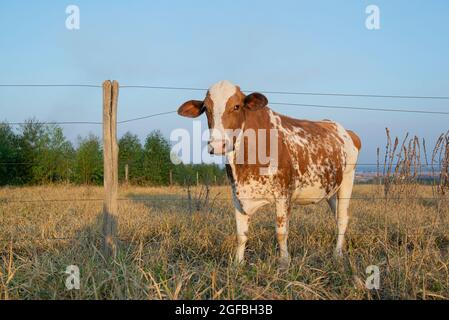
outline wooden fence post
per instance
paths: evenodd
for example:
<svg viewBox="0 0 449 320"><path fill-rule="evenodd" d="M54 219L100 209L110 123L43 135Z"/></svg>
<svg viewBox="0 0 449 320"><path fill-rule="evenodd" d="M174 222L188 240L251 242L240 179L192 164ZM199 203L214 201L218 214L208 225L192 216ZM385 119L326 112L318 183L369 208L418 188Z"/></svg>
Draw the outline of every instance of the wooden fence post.
<svg viewBox="0 0 449 320"><path fill-rule="evenodd" d="M169 183L171 187L173 184L173 177L172 170L170 170L169 173Z"/></svg>
<svg viewBox="0 0 449 320"><path fill-rule="evenodd" d="M112 82L108 80L103 83L103 138L104 160L104 189L103 226L103 252L106 257L115 257L117 244L116 239L118 211L117 195L118 193L118 162L117 125L117 109L118 91L119 85L117 81Z"/></svg>
<svg viewBox="0 0 449 320"><path fill-rule="evenodd" d="M125 182L127 186L129 182L129 167L128 162L125 166Z"/></svg>
<svg viewBox="0 0 449 320"><path fill-rule="evenodd" d="M196 185L199 186L199 174L197 170L196 175Z"/></svg>

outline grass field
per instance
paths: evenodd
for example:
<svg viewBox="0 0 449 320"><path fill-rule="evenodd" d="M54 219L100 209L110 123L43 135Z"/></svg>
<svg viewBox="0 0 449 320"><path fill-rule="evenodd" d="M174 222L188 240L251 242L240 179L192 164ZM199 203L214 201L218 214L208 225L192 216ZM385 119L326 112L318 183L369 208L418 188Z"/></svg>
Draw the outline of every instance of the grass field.
<svg viewBox="0 0 449 320"><path fill-rule="evenodd" d="M333 257L336 234L335 222L326 203L313 206L295 207L291 218L289 244L292 260L288 272L278 272L273 210L269 206L259 211L251 222L246 265L235 267L232 263L235 244L234 214L229 187L212 187L209 205L188 208L187 193L182 187L156 188L120 187L119 228L120 246L117 257L112 263L106 263L100 252L101 200L81 201L70 199L102 199L102 188L58 185L40 187L0 188L0 299L278 299L449 299L449 210L447 198L442 201L426 198L433 196L430 187L420 187L411 198L385 201L381 192L371 185L356 185L350 209L351 218L347 236L346 257L339 261ZM81 275L81 289L68 291L65 286L67 265L78 265ZM365 287L366 269L370 264L380 267L380 289L370 291ZM191 192L194 200L199 192L197 188ZM48 202L48 199L70 200Z"/></svg>

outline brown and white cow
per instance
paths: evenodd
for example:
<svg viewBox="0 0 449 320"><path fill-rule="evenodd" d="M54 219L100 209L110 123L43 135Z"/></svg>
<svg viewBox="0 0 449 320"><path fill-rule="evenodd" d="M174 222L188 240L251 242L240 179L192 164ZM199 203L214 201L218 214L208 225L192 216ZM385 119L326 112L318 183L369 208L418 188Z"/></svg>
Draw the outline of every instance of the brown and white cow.
<svg viewBox="0 0 449 320"><path fill-rule="evenodd" d="M360 140L356 134L343 128L340 124L328 120L318 121L298 120L276 113L269 108L267 98L260 93L244 94L239 88L228 81L221 81L210 87L203 101L193 100L187 101L177 111L182 116L194 118L206 112L210 132L209 151L215 154L226 155L228 162L226 166L228 176L232 184L238 243L236 258L237 263L243 261L250 217L261 207L268 204L276 204L276 233L280 248L281 264L284 268L290 261L287 247L288 221L293 201L303 204L317 203L326 198L336 218L338 229L336 255L341 256L348 219L348 208L353 186L355 168L361 144ZM263 163L257 158L256 163L248 163L248 159L259 152L258 148L265 148L266 154L273 158L273 149L277 152L276 170L268 170L269 174L262 174L261 168L270 169L271 163ZM265 130L262 135L256 135L256 148L247 142L245 132ZM275 137L268 133L274 130L278 133ZM229 134L233 129L240 133L236 135ZM236 161L243 154L243 161ZM273 142L277 142L277 147L273 148Z"/></svg>

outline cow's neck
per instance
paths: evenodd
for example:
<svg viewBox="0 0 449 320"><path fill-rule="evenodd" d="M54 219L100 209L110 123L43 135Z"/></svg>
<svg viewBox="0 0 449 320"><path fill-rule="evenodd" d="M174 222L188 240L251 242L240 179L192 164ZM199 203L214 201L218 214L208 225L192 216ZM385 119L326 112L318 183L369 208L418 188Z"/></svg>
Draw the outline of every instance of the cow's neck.
<svg viewBox="0 0 449 320"><path fill-rule="evenodd" d="M243 130L250 129L255 129L253 130L261 129L265 129L269 130L271 126L270 125L270 114L271 110L267 107L265 107L261 109L256 111L246 111L245 116L245 120L243 126Z"/></svg>
<svg viewBox="0 0 449 320"><path fill-rule="evenodd" d="M267 106L261 109L256 111L246 111L245 120L242 125L241 135L237 139L235 146L234 151L227 153L227 159L229 164L233 165L235 161L236 154L241 152L240 148L245 147L241 140L242 133L248 130L254 130L257 137L259 129L265 129L268 135L271 127L271 120L270 115L272 111ZM244 150L245 154L248 150Z"/></svg>

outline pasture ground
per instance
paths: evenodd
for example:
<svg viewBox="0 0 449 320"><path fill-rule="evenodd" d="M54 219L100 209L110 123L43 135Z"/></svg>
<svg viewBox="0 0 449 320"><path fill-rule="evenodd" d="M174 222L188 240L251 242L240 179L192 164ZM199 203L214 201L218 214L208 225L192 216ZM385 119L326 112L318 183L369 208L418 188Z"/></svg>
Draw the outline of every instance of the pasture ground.
<svg viewBox="0 0 449 320"><path fill-rule="evenodd" d="M290 226L289 247L292 259L288 272L278 272L273 208L268 207L261 209L251 221L246 265L234 266L232 262L235 245L234 213L229 187L212 187L208 205L197 205L196 201L200 192L198 188L192 190L193 205L189 208L186 190L180 187L164 188L120 187L119 234L121 241L117 257L112 263L105 263L100 251L100 240L102 201L89 199L102 199L102 187L57 185L36 187L0 188L0 299L449 299L449 198L439 201L432 199L432 188L422 186L415 189L402 199L384 199L381 190L372 185L356 185L350 208L351 218L347 235L346 257L339 261L333 257L336 234L335 221L326 203L303 207L297 206L293 209ZM67 290L65 286L67 265L78 265L81 275L81 286L79 290ZM366 267L376 264L380 270L380 289L370 291L365 287Z"/></svg>

